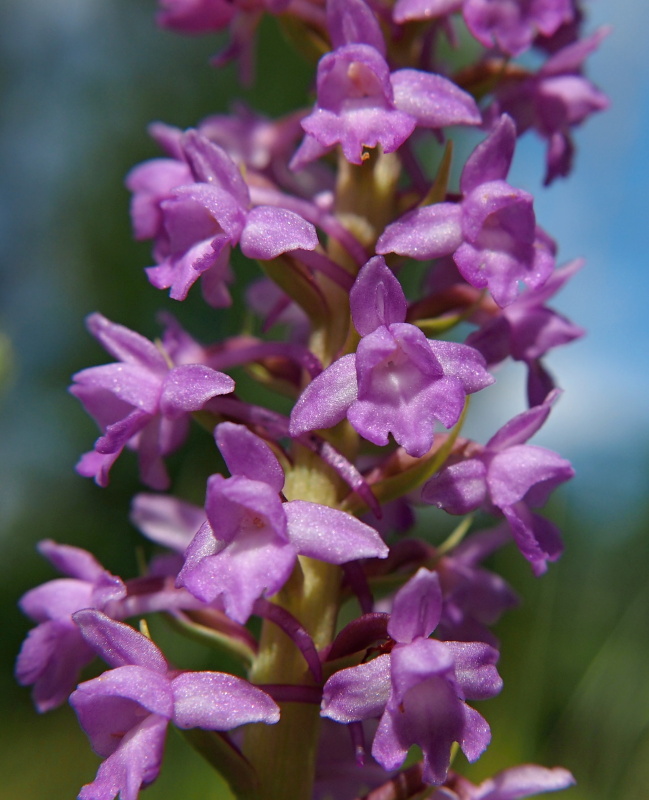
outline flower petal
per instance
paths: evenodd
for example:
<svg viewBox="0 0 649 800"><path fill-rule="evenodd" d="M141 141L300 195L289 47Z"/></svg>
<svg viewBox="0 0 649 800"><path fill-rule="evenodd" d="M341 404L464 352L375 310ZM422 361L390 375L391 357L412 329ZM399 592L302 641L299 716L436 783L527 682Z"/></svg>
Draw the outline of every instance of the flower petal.
<svg viewBox="0 0 649 800"><path fill-rule="evenodd" d="M388 632L392 638L401 643L410 643L417 637L427 638L437 626L440 620L442 608L442 596L438 575L422 567L397 593L394 600L392 612L388 624Z"/></svg>
<svg viewBox="0 0 649 800"><path fill-rule="evenodd" d="M379 238L376 245L376 252L382 254L393 252L402 255L406 255L419 260L433 259L452 254L462 243L461 210L459 204L443 202L415 209L388 226Z"/></svg>
<svg viewBox="0 0 649 800"><path fill-rule="evenodd" d="M463 169L460 182L461 191L466 194L476 189L479 185L487 182L504 180L512 163L516 140L516 127L511 117L503 113L486 139L477 146L467 161Z"/></svg>
<svg viewBox="0 0 649 800"><path fill-rule="evenodd" d="M258 206L249 212L241 235L240 244L241 250L247 257L262 260L270 260L281 254L299 249L314 250L319 243L315 227L296 213L287 209L269 206Z"/></svg>
<svg viewBox="0 0 649 800"><path fill-rule="evenodd" d="M357 397L356 354L349 354L335 361L308 385L296 403L291 413L289 433L294 437L311 430L332 427L345 418L348 408Z"/></svg>
<svg viewBox="0 0 649 800"><path fill-rule="evenodd" d="M215 440L231 474L242 476L251 480L267 484L277 493L282 491L284 484L284 472L277 458L267 443L262 439L254 434L245 426L229 422L223 422L215 427Z"/></svg>
<svg viewBox="0 0 649 800"><path fill-rule="evenodd" d="M455 83L439 75L412 69L401 69L391 74L395 106L415 118L419 126L433 128L440 128L453 125L479 125L482 120L480 112L472 96L458 87Z"/></svg>
<svg viewBox="0 0 649 800"><path fill-rule="evenodd" d="M405 321L407 309L407 302L399 281L387 266L383 257L377 256L368 261L359 272L350 293L350 304L354 325L361 336L369 334L382 325L386 326L392 323L401 323Z"/></svg>
<svg viewBox="0 0 649 800"><path fill-rule="evenodd" d="M87 643L111 666L120 668L125 665L135 665L154 673L165 675L168 669L168 664L158 647L145 636L126 624L111 619L99 611L92 609L84 609L75 613L73 617Z"/></svg>
<svg viewBox="0 0 649 800"><path fill-rule="evenodd" d="M383 558L387 557L389 550L375 529L343 511L307 501L296 500L284 504L283 508L286 514L289 539L299 554L334 564L342 564L357 559L374 557Z"/></svg>
<svg viewBox="0 0 649 800"><path fill-rule="evenodd" d="M486 477L486 466L478 459L469 459L446 467L436 474L423 487L421 495L423 501L437 506L452 514L465 514L475 510L483 504L487 496Z"/></svg>
<svg viewBox="0 0 649 800"><path fill-rule="evenodd" d="M233 392L235 386L234 381L228 375L200 364L191 364L174 367L168 374L163 382L159 403L160 410L162 414L172 419L178 419L188 412L199 411L211 397Z"/></svg>
<svg viewBox="0 0 649 800"><path fill-rule="evenodd" d="M330 677L324 685L321 715L339 722L348 723L372 718L382 714L390 694L390 673L391 655L382 655L364 664L340 670Z"/></svg>
<svg viewBox="0 0 649 800"><path fill-rule="evenodd" d="M269 695L243 679L227 674L215 672L185 672L171 681L174 698L173 722L180 728L198 728L223 731L254 722L276 723L279 719L279 708Z"/></svg>

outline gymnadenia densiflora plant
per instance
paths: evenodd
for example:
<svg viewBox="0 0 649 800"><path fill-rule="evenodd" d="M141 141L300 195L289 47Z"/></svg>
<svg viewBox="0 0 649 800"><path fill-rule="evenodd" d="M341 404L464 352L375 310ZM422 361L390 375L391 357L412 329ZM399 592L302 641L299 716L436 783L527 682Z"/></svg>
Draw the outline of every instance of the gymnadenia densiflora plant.
<svg viewBox="0 0 649 800"><path fill-rule="evenodd" d="M211 66L236 60L241 78L262 84L269 76L254 72L255 30L269 14L313 68L312 92L301 107L274 120L241 103L184 131L159 121L149 127L160 156L134 167L126 177L135 238L153 243L148 281L179 304L191 293L200 294L216 319L238 294L246 304L237 333L203 343L166 310L155 342L96 312L87 317L87 330L109 354L108 363L75 373L70 390L97 423L101 434L76 471L105 488L121 451L135 451L144 490L132 499L131 521L154 545L138 576L115 576L87 550L46 539L38 548L61 575L23 595L21 608L35 623L19 653L16 674L42 713L69 701L102 763L77 796L82 800L132 800L159 776L168 725L178 727L243 800L407 800L514 800L569 787L574 777L564 768L514 764L477 785L462 774L462 763L478 760L490 743L488 700L500 692L499 643L490 627L518 600L508 582L482 563L501 547L516 548L538 577L562 554L561 531L538 509L574 472L565 457L530 442L561 398L545 354L582 336L582 330L547 304L582 265L558 260L556 242L536 221L533 195L507 181L519 136L539 136L545 144L544 184L568 177L575 156L574 129L608 102L584 74L584 63L607 33L602 29L585 35L580 0L160 0L158 24L181 34L219 33L228 41ZM478 442L462 434L471 394L488 394L502 363L519 360L528 379L518 414ZM192 425L213 442L214 462L200 490L202 508L177 495L166 457L185 445ZM195 671L165 655L145 620L162 614L176 630L214 648L214 671ZM442 536L426 522L432 505L457 518ZM469 129L476 144L460 164L452 143ZM84 680L83 669L97 658L106 664L100 676ZM252 283L236 273L242 258L251 261ZM233 668L219 671L221 653Z"/></svg>

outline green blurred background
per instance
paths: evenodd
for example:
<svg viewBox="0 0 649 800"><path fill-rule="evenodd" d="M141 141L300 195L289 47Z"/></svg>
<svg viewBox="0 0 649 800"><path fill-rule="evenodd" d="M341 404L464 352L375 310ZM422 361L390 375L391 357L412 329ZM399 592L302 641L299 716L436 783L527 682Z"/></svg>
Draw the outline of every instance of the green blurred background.
<svg viewBox="0 0 649 800"><path fill-rule="evenodd" d="M186 303L176 304L149 286L141 268L149 264L149 245L132 242L123 177L134 164L158 153L144 130L152 119L187 127L208 114L225 110L240 93L232 67L217 72L206 65L220 44L215 38L185 39L154 29L154 0L5 0L0 10L1 121L0 238L2 242L0 480L2 640L0 756L1 798L67 800L93 777L98 763L68 707L38 717L26 690L14 685L14 658L30 625L15 607L20 594L55 574L33 549L45 537L90 548L111 571L128 577L136 574L136 549L142 542L127 520L130 498L139 488L133 458L122 458L113 469L111 486L104 491L73 473L74 462L95 441L96 428L66 391L72 372L104 361L106 356L84 331L83 316L95 310L152 338L159 332L154 316L160 307L172 311L199 338L212 341L236 322L237 308L217 314L206 311L195 289ZM471 772L475 780L525 760L570 768L580 784L561 796L569 800L642 800L649 796L648 565L646 378L624 385L628 402L594 414L599 397L621 386L615 368L630 351L625 339L634 336L633 358L642 360L647 339L628 299L600 298L621 281L641 296L647 279L633 263L608 260L615 232L595 230L611 202L643 189L637 173L646 170L646 160L631 167L609 137L619 123L594 121L577 139L581 148L572 196L567 182L541 204L563 218L575 215L578 244L565 258L585 252L594 265L592 286L584 276L573 298L574 320L597 330L614 324L619 356L614 367L615 349L574 350L579 365L599 362L604 384L585 382L568 348L557 371L578 409L558 420L552 445L576 462L579 477L554 500L552 512L565 533L566 554L542 580L534 580L517 552L505 551L493 561L525 601L501 622L503 694L480 709L493 725L493 744ZM299 105L311 80L307 66L287 47L272 20L264 24L258 60L259 84L242 94L253 107L276 116ZM175 733L170 733L162 775L145 797L207 800L225 797L218 779ZM612 116L640 103L637 142L649 121L646 87L638 82L637 96L607 71L604 53L594 59L601 87L614 94ZM197 439L191 462L179 454L171 468L186 481L214 470L212 447ZM627 50L624 38L632 4L593 3L593 15L600 20L622 16L613 55ZM179 641L161 627L156 631L185 667L218 668L199 648L180 651ZM536 161L521 178L537 193L542 153L531 145ZM589 229L577 200L580 192L596 204ZM621 180L632 175L630 188L602 182L608 168ZM601 159L602 141L613 150L605 164ZM579 412L596 422L584 432ZM588 189L598 170L600 195ZM543 224L562 237L538 211ZM584 319L588 299L593 313Z"/></svg>

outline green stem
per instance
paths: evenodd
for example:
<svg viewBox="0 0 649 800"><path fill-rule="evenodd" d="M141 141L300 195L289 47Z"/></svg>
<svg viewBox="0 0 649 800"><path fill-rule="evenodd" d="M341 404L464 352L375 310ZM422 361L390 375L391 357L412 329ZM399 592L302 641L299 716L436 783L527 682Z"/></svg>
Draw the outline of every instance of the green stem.
<svg viewBox="0 0 649 800"><path fill-rule="evenodd" d="M277 725L250 725L246 733L243 752L256 769L260 785L259 800L311 800L320 721L318 706L310 703L281 703L281 718ZM339 602L341 572L340 567L301 557L289 581L274 599L298 619L314 639L316 647L321 648L330 643L334 634ZM258 656L250 674L250 680L255 684L276 683L313 686L313 682L301 654L290 639L274 624L264 620ZM289 500L296 497L332 506L336 505L338 486L328 468L313 454L300 449L295 468L289 473L284 491Z"/></svg>

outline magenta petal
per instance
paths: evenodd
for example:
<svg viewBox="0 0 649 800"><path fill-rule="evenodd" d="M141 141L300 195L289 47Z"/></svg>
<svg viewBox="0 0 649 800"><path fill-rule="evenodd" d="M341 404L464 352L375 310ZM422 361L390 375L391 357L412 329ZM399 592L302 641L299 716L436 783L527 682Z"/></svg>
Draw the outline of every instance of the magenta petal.
<svg viewBox="0 0 649 800"><path fill-rule="evenodd" d="M193 178L187 164L180 160L159 158L150 160L136 167L127 175L125 183L128 189L134 193L131 202L130 211L135 238L139 240L154 238L161 234L162 222L162 214L158 203L166 199L177 186L193 182Z"/></svg>
<svg viewBox="0 0 649 800"><path fill-rule="evenodd" d="M164 357L154 344L144 337L125 327L112 322L99 313L93 313L86 318L86 325L90 333L100 342L104 349L118 360L127 363L141 364L149 369L163 373L167 371L167 367Z"/></svg>
<svg viewBox="0 0 649 800"><path fill-rule="evenodd" d="M400 110L409 114L416 119L419 126L433 128L440 128L453 125L479 125L482 121L480 112L472 96L458 87L455 83L439 75L412 69L401 69L391 74L391 81L394 93L394 104Z"/></svg>
<svg viewBox="0 0 649 800"><path fill-rule="evenodd" d="M535 236L535 219L533 209L533 197L528 192L514 188L504 181L496 180L482 183L467 195L462 205L462 229L465 241L482 250L510 252L516 243L532 244Z"/></svg>
<svg viewBox="0 0 649 800"><path fill-rule="evenodd" d="M495 378L487 371L484 358L476 349L468 345L440 340L429 340L429 345L435 357L441 366L446 376L458 378L467 394L473 393L494 383Z"/></svg>
<svg viewBox="0 0 649 800"><path fill-rule="evenodd" d="M76 625L70 619L58 619L42 623L30 631L22 645L16 661L15 673L17 681L24 686L33 685L33 700L36 707L42 714L65 703L78 682L80 670L94 659L95 653L84 641Z"/></svg>
<svg viewBox="0 0 649 800"><path fill-rule="evenodd" d="M397 0L394 7L393 14L394 22L401 23L411 20L425 20L449 14L461 8L464 0Z"/></svg>
<svg viewBox="0 0 649 800"><path fill-rule="evenodd" d="M284 471L272 450L264 440L254 434L245 426L229 422L225 422L218 424L215 430L216 443L231 474L242 476L251 480L267 484L277 493L282 491L284 484Z"/></svg>
<svg viewBox="0 0 649 800"><path fill-rule="evenodd" d="M348 44L366 44L371 46L385 57L385 42L376 15L363 0L327 0L327 28L329 32L333 50Z"/></svg>
<svg viewBox="0 0 649 800"><path fill-rule="evenodd" d="M432 477L430 481L423 487L421 495L424 502L430 503L452 514L466 514L479 508L484 502L487 496L486 475L486 468L482 461L477 459L469 459L446 467Z"/></svg>
<svg viewBox="0 0 649 800"><path fill-rule="evenodd" d="M107 426L104 435L97 440L95 444L95 450L101 454L114 454L119 453L128 442L147 427L155 417L148 412L138 409L134 409L125 417Z"/></svg>
<svg viewBox="0 0 649 800"><path fill-rule="evenodd" d="M378 326L405 322L407 310L407 302L399 281L387 266L383 257L377 256L368 261L359 272L350 293L350 304L354 325L361 336L372 333Z"/></svg>
<svg viewBox="0 0 649 800"><path fill-rule="evenodd" d="M134 497L131 508L131 521L146 537L155 542L180 553L184 552L194 535L205 520L205 513L203 508L194 505L169 496L140 493Z"/></svg>
<svg viewBox="0 0 649 800"><path fill-rule="evenodd" d="M222 147L203 136L195 130L189 130L182 136L181 145L185 156L194 174L195 180L226 191L240 207L245 208L250 203L248 189L239 168Z"/></svg>
<svg viewBox="0 0 649 800"><path fill-rule="evenodd" d="M50 619L64 618L83 608L93 606L93 584L87 581L68 578L60 578L45 583L30 590L21 597L19 605L22 611L33 620L40 622Z"/></svg>
<svg viewBox="0 0 649 800"><path fill-rule="evenodd" d="M275 539L264 544L250 546L246 541L235 542L218 556L212 559L208 566L211 570L211 577L217 589L222 595L226 613L236 622L245 624L253 611L254 602L260 597L273 595L286 583L292 571L296 561L295 549L289 544ZM191 584L186 580L186 588L193 592Z"/></svg>
<svg viewBox="0 0 649 800"><path fill-rule="evenodd" d="M461 739L463 731L463 703L455 694L452 684L445 675L432 674L414 683L402 697L398 705L395 698L391 701L387 711L392 717L396 735L400 744L418 744L424 755L424 780L434 784L440 784L445 780L450 761L452 743ZM376 738L372 751L377 760L378 743Z"/></svg>
<svg viewBox="0 0 649 800"><path fill-rule="evenodd" d="M93 478L97 484L102 487L108 486L110 468L119 456L121 451L110 454L101 454L94 451L87 452L81 457L75 468L79 475Z"/></svg>
<svg viewBox="0 0 649 800"><path fill-rule="evenodd" d="M453 655L455 663L455 677L465 699L480 700L492 698L502 690L503 682L496 669L495 665L499 657L498 651L489 645L481 642L448 642L444 642Z"/></svg>
<svg viewBox="0 0 649 800"><path fill-rule="evenodd" d="M222 545L233 542L241 534L250 540L250 545L254 541L260 542L273 538L287 541L285 513L277 491L266 482L257 481L238 475L226 479L221 474L211 475L208 481L205 509L215 537Z"/></svg>
<svg viewBox="0 0 649 800"><path fill-rule="evenodd" d="M358 666L340 670L330 677L324 686L321 715L339 722L348 723L372 718L382 714L390 694L390 673L391 655L381 655L371 661Z"/></svg>
<svg viewBox="0 0 649 800"><path fill-rule="evenodd" d="M73 619L79 627L86 642L112 667L121 667L125 665L133 665L163 675L167 673L168 665L159 648L145 636L124 623L116 621L93 609L83 609L74 614Z"/></svg>
<svg viewBox="0 0 649 800"><path fill-rule="evenodd" d="M550 412L553 404L561 393L558 389L547 395L544 402L527 410L516 416L499 429L496 433L487 443L486 447L490 450L502 450L513 445L523 444L529 439L542 427Z"/></svg>
<svg viewBox="0 0 649 800"><path fill-rule="evenodd" d="M211 250L211 239L200 242L195 248L192 248L179 257L167 257L158 265L145 268L145 272L151 285L160 290L171 288L170 296L176 300L182 300L186 298L189 290L200 276L193 267L196 257L196 253L202 254Z"/></svg>
<svg viewBox="0 0 649 800"><path fill-rule="evenodd" d="M328 147L320 144L314 136L306 134L302 142L294 154L289 164L290 169L296 171L302 170L308 164L326 154L333 146Z"/></svg>
<svg viewBox="0 0 649 800"><path fill-rule="evenodd" d="M551 349L568 343L584 335L583 330L549 308L529 303L520 304L515 302L508 307L506 317L502 320L506 325L509 342L505 347L505 357L509 351L514 359L529 362L539 359ZM492 336L487 328L486 335L487 347ZM543 402L546 392L538 402ZM499 321L493 320L496 325Z"/></svg>
<svg viewBox="0 0 649 800"><path fill-rule="evenodd" d="M237 13L237 8L227 0L160 0L156 21L158 25L176 31L193 35L223 30L230 24Z"/></svg>
<svg viewBox="0 0 649 800"><path fill-rule="evenodd" d="M356 354L349 354L335 361L308 385L296 403L291 413L290 424L290 435L294 437L311 430L332 427L345 418L348 408L357 397Z"/></svg>
<svg viewBox="0 0 649 800"><path fill-rule="evenodd" d="M301 249L314 250L319 243L315 227L296 213L283 208L268 206L259 206L249 211L240 239L241 250L247 257L262 260L270 260L283 253Z"/></svg>
<svg viewBox="0 0 649 800"><path fill-rule="evenodd" d="M99 563L93 555L84 549L68 545L62 545L52 540L48 539L39 541L37 546L38 552L46 558L60 572L66 575L86 581L93 582L100 580L107 573L103 566Z"/></svg>
<svg viewBox="0 0 649 800"><path fill-rule="evenodd" d="M445 682L454 678L454 661L453 654L444 642L417 636L411 643L396 644L391 653L392 661L392 668L391 679L393 690L393 701L397 704L402 701L407 692L433 676L442 678Z"/></svg>
<svg viewBox="0 0 649 800"><path fill-rule="evenodd" d="M416 126L416 120L408 114L395 109L369 106L361 107L351 106L339 113L322 108L317 109L308 117L302 123L306 132L310 134L324 147L331 147L339 143L346 159L353 164L362 164L363 150L373 148L380 144L385 153L394 152L406 141Z"/></svg>
<svg viewBox="0 0 649 800"><path fill-rule="evenodd" d="M325 506L305 501L296 500L284 504L288 527L289 539L299 554L334 564L342 564L356 559L373 557L384 558L388 556L388 548L375 529L347 513Z"/></svg>
<svg viewBox="0 0 649 800"><path fill-rule="evenodd" d="M410 643L417 637L428 637L437 626L440 620L442 609L442 596L438 575L422 567L397 593L394 600L393 608L388 625L388 632L392 638L401 643Z"/></svg>
<svg viewBox="0 0 649 800"><path fill-rule="evenodd" d="M83 385L85 392L111 392L118 396L120 400L149 413L154 413L156 409L160 385L161 376L138 364L128 363L114 363L85 369L75 374L73 379L77 385ZM71 392L78 397L77 386L71 386Z"/></svg>
<svg viewBox="0 0 649 800"><path fill-rule="evenodd" d="M212 240L221 235L228 241L237 241L245 222L246 209L227 191L216 185L204 183L195 183L190 185L178 187L171 198L161 204L164 216L165 229L168 239L168 246L171 253L177 256L189 250L199 242Z"/></svg>
<svg viewBox="0 0 649 800"><path fill-rule="evenodd" d="M522 800L533 795L567 788L575 784L575 779L568 770L558 767L551 769L531 764L525 764L505 770L479 784L477 798L481 800Z"/></svg>
<svg viewBox="0 0 649 800"><path fill-rule="evenodd" d="M408 750L412 742L407 738L402 736L396 715L386 711L382 716L373 741L371 752L374 759L388 772L398 768L406 758Z"/></svg>
<svg viewBox="0 0 649 800"><path fill-rule="evenodd" d="M224 549L225 543L217 539L208 521L205 521L197 531L186 550L184 565L178 576L177 586L185 587L200 600L207 603L211 602L220 594L220 588L213 575L212 565L214 556Z"/></svg>
<svg viewBox="0 0 649 800"><path fill-rule="evenodd" d="M464 166L461 177L460 186L462 193L468 194L480 185L487 182L505 180L513 158L516 139L516 126L509 115L503 114L494 127L487 138L476 147Z"/></svg>
<svg viewBox="0 0 649 800"><path fill-rule="evenodd" d="M199 728L222 731L230 730L241 725L255 722L276 723L280 716L278 706L265 692L242 679L228 674L213 672L185 672L172 680L171 684L174 700L173 722L180 728Z"/></svg>
<svg viewBox="0 0 649 800"><path fill-rule="evenodd" d="M173 696L170 682L166 676L138 666L124 666L107 671L97 678L81 683L72 695L70 701L84 730L90 739L95 752L105 757L118 749L120 740L115 732L123 733L138 723L142 718L142 710L171 719L173 712Z"/></svg>
<svg viewBox="0 0 649 800"><path fill-rule="evenodd" d="M525 497L528 491L537 484L548 482L555 486L569 479L574 473L570 463L552 451L534 445L514 445L494 455L489 465L487 475L487 483L492 501L497 506L501 508L512 505Z"/></svg>
<svg viewBox="0 0 649 800"><path fill-rule="evenodd" d="M462 751L470 762L476 761L482 754L489 744L491 739L491 733L490 728L486 720L474 709L466 704L462 704L462 708L464 716L464 729L460 744Z"/></svg>
<svg viewBox="0 0 649 800"><path fill-rule="evenodd" d="M410 256L418 260L427 260L452 254L462 244L461 209L459 205L452 203L440 203L413 210L388 226L378 240L376 246L376 252L383 254L392 252L402 255Z"/></svg>
<svg viewBox="0 0 649 800"><path fill-rule="evenodd" d="M517 299L519 292L519 283L528 277L527 273L531 266L533 251L531 245L520 246L510 241L510 252L490 249L465 243L454 253L454 260L464 279L473 286L480 289L488 288L495 302L501 307L505 307Z"/></svg>
<svg viewBox="0 0 649 800"><path fill-rule="evenodd" d="M507 507L502 510L509 524L516 543L522 554L530 563L535 575L539 576L547 571L547 561L556 561L560 556L563 549L560 533L554 524L529 510L527 506L521 502L512 507Z"/></svg>
<svg viewBox="0 0 649 800"><path fill-rule="evenodd" d="M208 400L215 396L232 392L235 385L233 379L223 373L200 364L191 364L174 367L163 380L159 403L160 412L173 420L181 417L188 412L200 410Z"/></svg>
<svg viewBox="0 0 649 800"><path fill-rule="evenodd" d="M112 800L119 794L120 800L138 800L140 788L145 787L156 779L160 770L168 721L165 717L150 714L121 738L118 749L103 762L99 768L95 781L83 787L78 796L78 800Z"/></svg>

